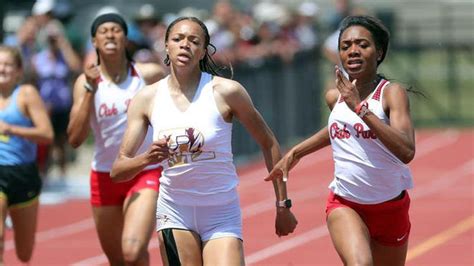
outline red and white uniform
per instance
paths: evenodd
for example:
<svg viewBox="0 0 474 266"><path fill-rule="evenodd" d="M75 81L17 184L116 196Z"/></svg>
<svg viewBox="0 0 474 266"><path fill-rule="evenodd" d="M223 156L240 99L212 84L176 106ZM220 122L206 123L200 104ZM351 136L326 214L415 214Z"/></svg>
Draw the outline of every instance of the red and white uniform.
<svg viewBox="0 0 474 266"><path fill-rule="evenodd" d="M129 72L126 80L120 84L116 84L107 80L101 76L95 96L94 101L94 110L91 114L90 123L95 139L95 146L90 177L91 205L97 207L122 205L125 199L134 193L142 189L146 188L158 191L159 187L159 178L161 171L158 164L146 167L142 172L138 174L132 179L125 182L114 183L109 175L114 161L117 156L127 124L127 111L129 103L133 97L139 90L145 86L145 82L140 77L134 66L130 65ZM151 145L153 133L149 126L146 138L137 153L143 153Z"/></svg>
<svg viewBox="0 0 474 266"><path fill-rule="evenodd" d="M377 204L397 197L402 191L413 187L412 175L407 165L400 161L395 155L390 152L357 114L350 109L340 97L328 118L328 127L335 164L334 180L330 183L329 187L335 194L353 202L364 204ZM387 80L382 79L367 100L370 111L387 124L391 123L383 109L382 103L383 99L383 92L389 83Z"/></svg>
<svg viewBox="0 0 474 266"><path fill-rule="evenodd" d="M141 78L133 64L129 67L129 72L126 80L120 84L116 84L108 80L101 76L95 96L94 101L94 109L91 115L90 123L94 136L95 142L95 146L92 164L91 166L94 171L101 172L110 172L114 161L117 156L127 124L127 112L128 106L132 98L139 90L145 86L145 82ZM152 143L152 128L149 127L147 135L137 154L143 153ZM159 167L155 165L153 166L147 166L146 170Z"/></svg>

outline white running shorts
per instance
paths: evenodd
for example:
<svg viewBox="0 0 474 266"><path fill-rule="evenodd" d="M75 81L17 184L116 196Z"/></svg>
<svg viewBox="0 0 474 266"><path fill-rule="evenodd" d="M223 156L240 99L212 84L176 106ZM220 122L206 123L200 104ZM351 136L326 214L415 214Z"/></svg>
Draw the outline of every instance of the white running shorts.
<svg viewBox="0 0 474 266"><path fill-rule="evenodd" d="M156 226L157 231L172 228L181 229L196 232L200 237L203 242L214 239L224 237L234 237L242 240L242 222L240 204L238 199L224 205L200 206L191 206L177 205L172 202L159 197L158 200L156 216L157 221Z"/></svg>

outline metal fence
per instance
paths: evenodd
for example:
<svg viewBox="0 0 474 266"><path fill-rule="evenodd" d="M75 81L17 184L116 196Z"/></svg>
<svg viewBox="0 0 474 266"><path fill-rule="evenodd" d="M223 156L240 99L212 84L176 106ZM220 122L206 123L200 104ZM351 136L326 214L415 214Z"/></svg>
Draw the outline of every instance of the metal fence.
<svg viewBox="0 0 474 266"><path fill-rule="evenodd" d="M390 69L390 76L419 92L423 93L426 97L410 94L413 121L417 127L433 127L474 126L474 113L472 108L474 79L474 48L460 45L452 45L436 47L430 47L422 45L411 45L399 47L391 53L391 58L385 69Z"/></svg>
<svg viewBox="0 0 474 266"><path fill-rule="evenodd" d="M269 58L257 66L243 65L236 66L234 70L234 79L240 82L248 91L255 105L273 131L282 146L288 145L297 139L307 136L318 128L321 123L321 112L320 99L323 80L320 75L320 61L319 49L297 53L292 63L286 63L277 58ZM254 154L259 151L259 147L240 123L234 123L233 140L233 150L236 157Z"/></svg>
<svg viewBox="0 0 474 266"><path fill-rule="evenodd" d="M384 64L385 69L395 77L404 81L415 89L424 93L427 97L412 97L412 113L416 127L474 126L474 113L472 108L474 79L474 36L473 32L474 22L472 15L474 4L470 2L460 2L455 4L447 2L436 6L439 12L426 14L420 17L405 18L394 21L397 31L392 36L392 46L388 60ZM410 12L421 11L423 7Z"/></svg>

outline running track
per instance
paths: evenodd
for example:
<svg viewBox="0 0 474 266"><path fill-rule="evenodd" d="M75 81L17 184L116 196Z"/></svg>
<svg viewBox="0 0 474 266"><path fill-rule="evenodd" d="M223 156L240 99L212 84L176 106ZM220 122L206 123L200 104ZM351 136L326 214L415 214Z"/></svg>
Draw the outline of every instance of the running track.
<svg viewBox="0 0 474 266"><path fill-rule="evenodd" d="M415 188L409 192L413 202L410 211L412 224L407 265L474 265L473 249L474 223L473 199L474 161L474 129L456 130L423 130L417 132L417 151L415 159L410 165L414 176ZM332 245L325 223L324 207L333 168L330 148L326 148L318 153L306 156L292 172L288 184L290 196L294 203L293 211L299 220L299 224L295 233L289 236L278 238L274 233L274 198L272 185L263 181L266 171L261 162L238 169L242 180L239 187L243 212L244 232L244 243L247 265L342 265ZM41 205L35 252L31 265L107 265L105 256L102 255L94 228L89 205L87 199L72 199L58 205ZM11 231L6 231L5 260L6 265L20 265L16 258ZM151 240L149 248L151 255L152 265L161 265L156 237Z"/></svg>

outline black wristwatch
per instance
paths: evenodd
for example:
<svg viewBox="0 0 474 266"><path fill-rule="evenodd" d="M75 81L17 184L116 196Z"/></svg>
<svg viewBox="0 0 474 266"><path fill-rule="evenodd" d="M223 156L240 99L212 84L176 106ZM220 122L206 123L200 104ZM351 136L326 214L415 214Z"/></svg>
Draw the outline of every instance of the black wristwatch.
<svg viewBox="0 0 474 266"><path fill-rule="evenodd" d="M290 208L292 207L292 203L291 199L284 199L286 200L278 201L276 203L276 207L283 208Z"/></svg>

